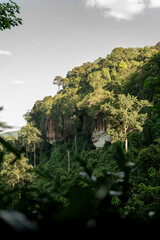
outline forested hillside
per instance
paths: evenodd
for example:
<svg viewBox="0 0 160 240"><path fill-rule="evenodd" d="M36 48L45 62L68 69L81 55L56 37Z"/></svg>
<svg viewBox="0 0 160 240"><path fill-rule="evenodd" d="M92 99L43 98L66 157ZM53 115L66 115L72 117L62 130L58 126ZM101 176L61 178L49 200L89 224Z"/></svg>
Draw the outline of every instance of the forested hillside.
<svg viewBox="0 0 160 240"><path fill-rule="evenodd" d="M116 48L105 58L100 58L93 62L89 62L74 68L66 74L66 77L56 76L53 81L53 85L58 85L58 92L54 97L48 96L36 102L31 110L24 115L28 125L21 128L17 138L6 140L1 147L1 176L0 187L1 195L0 204L1 208L13 208L22 212L30 219L36 221L42 233L46 231L52 233L54 226L56 234L61 229L67 230L70 224L77 230L91 234L104 231L107 225L110 233L111 229L116 228L123 232L126 226L131 230L144 231L149 232L153 227L155 231L160 217L160 98L160 42L154 46L141 48ZM19 152L22 153L21 159L16 159Z"/></svg>

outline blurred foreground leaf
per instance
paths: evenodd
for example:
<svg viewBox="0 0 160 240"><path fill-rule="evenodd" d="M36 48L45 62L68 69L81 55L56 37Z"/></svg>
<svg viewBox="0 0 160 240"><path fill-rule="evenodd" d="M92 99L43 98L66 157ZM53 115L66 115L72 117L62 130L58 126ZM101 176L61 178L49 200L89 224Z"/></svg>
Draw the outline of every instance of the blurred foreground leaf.
<svg viewBox="0 0 160 240"><path fill-rule="evenodd" d="M9 143L6 141L1 137L0 138L0 143L10 152L11 152L15 155L18 160L19 158L20 160L21 156L20 152Z"/></svg>

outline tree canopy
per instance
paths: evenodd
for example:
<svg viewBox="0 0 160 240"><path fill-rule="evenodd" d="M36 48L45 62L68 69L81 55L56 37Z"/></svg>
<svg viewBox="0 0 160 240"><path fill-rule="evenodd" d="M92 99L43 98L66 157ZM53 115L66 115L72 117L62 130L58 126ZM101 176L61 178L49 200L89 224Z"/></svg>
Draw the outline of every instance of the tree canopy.
<svg viewBox="0 0 160 240"><path fill-rule="evenodd" d="M138 101L137 97L132 96L128 94L126 97L124 94L119 94L116 96L112 96L110 100L108 102L101 106L102 109L105 113L105 119L107 127L107 133L112 137L114 141L121 141L125 140L125 145L126 153L128 150L128 134L136 130L141 131L143 130L143 126L145 121L147 118L147 113L142 113L141 111L144 107L153 106L146 100L144 100Z"/></svg>

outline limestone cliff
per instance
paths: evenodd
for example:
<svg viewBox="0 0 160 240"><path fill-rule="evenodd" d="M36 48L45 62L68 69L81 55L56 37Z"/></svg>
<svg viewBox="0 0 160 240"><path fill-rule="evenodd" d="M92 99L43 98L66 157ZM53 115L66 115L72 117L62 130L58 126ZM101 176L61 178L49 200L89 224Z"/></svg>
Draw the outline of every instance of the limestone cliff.
<svg viewBox="0 0 160 240"><path fill-rule="evenodd" d="M49 143L52 144L57 140L63 140L69 142L70 142L72 137L71 133L70 124L70 119L67 117L62 118L61 116L57 117L48 116L46 123L46 138Z"/></svg>
<svg viewBox="0 0 160 240"><path fill-rule="evenodd" d="M55 123L54 118L50 117L48 117L46 123L46 138L48 142L52 144L55 140L56 139L55 126L54 121Z"/></svg>
<svg viewBox="0 0 160 240"><path fill-rule="evenodd" d="M98 148L102 148L107 140L110 143L111 139L109 135L107 135L106 128L104 123L104 119L103 115L98 112L91 118L90 116L86 115L82 117L83 121L81 130L79 131L85 133L83 134L90 133L91 133L91 142L96 149ZM57 140L62 140L69 143L73 140L73 132L74 132L71 128L70 122L70 118L68 117L64 117L58 116L60 117L53 117L51 116L47 118L46 125L46 138L49 143L52 144Z"/></svg>
<svg viewBox="0 0 160 240"><path fill-rule="evenodd" d="M93 144L96 149L101 148L103 147L106 141L109 142L111 142L111 138L108 134L107 136L106 127L104 123L104 117L101 113L97 112L93 118L92 131L92 137L91 139Z"/></svg>

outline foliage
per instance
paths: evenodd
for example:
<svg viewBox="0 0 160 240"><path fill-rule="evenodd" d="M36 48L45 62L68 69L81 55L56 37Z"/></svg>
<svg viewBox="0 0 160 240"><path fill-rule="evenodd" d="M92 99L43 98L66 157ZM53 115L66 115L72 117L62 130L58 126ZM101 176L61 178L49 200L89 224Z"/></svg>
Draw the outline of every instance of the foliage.
<svg viewBox="0 0 160 240"><path fill-rule="evenodd" d="M147 149L143 149L139 154L138 158L139 164L139 170L144 173L146 173L150 167L152 167L156 169L157 170L159 170L160 168L160 150L158 146L156 145L151 144Z"/></svg>
<svg viewBox="0 0 160 240"><path fill-rule="evenodd" d="M141 150L138 154L138 156L136 160L136 167L134 172L130 174L130 179L129 179L131 191L129 200L125 208L134 213L143 210L145 214L150 211L160 211L156 208L159 208L159 183L160 157L160 150L159 145L154 143L155 144L152 144L148 147Z"/></svg>
<svg viewBox="0 0 160 240"><path fill-rule="evenodd" d="M14 187L17 184L21 186L22 186L26 185L32 181L32 175L27 171L32 170L32 165L29 165L28 162L29 160L25 158L21 154L21 158L14 161L15 156L13 155L15 154L11 153L4 156L4 160L2 166L1 174L0 175L5 179L6 183Z"/></svg>
<svg viewBox="0 0 160 240"><path fill-rule="evenodd" d="M2 31L6 29L11 29L11 27L18 26L20 24L22 24L22 20L21 18L17 18L16 14L20 14L20 7L13 1L9 0L9 2L5 3L0 3L0 30Z"/></svg>
<svg viewBox="0 0 160 240"><path fill-rule="evenodd" d="M153 94L153 98L154 106L152 107L153 115L154 113L152 120L153 118L153 129L155 133L155 134L157 138L160 134L160 119L159 121L160 117L160 75L159 73L159 77L155 77L147 78L145 82L145 86L148 90L148 88L152 90L154 95ZM158 57L157 61L160 61L160 56L159 54L158 56L159 58Z"/></svg>
<svg viewBox="0 0 160 240"><path fill-rule="evenodd" d="M116 230L117 237L127 235L130 230L137 238L137 233L145 234L156 232L156 227L160 219L160 143L158 130L159 124L159 79L160 75L159 54L159 45L141 48L116 48L105 58L99 58L93 63L86 63L69 71L64 79L58 75L53 82L61 87L55 97L45 97L42 101L37 101L31 111L26 114L27 125L20 130L18 139L6 141L0 138L1 146L1 163L0 196L0 208L11 207L23 213L30 219L34 220L39 227L38 234L53 234L54 228L54 234L60 237L65 232L69 232L70 237L74 235L75 231L79 232L79 237L84 237L88 233L90 238L106 233L110 235ZM106 142L103 148L95 149L91 142L93 126L92 121L97 114L104 117L105 126L103 126L112 137L112 143ZM46 123L49 118L53 118L55 122L61 119L60 127L61 133L65 132L67 127L71 137L65 138L63 134L51 144L46 137ZM32 152L36 143L36 165L34 165ZM16 145L24 152L23 156L15 148ZM25 154L28 153L28 158L24 158ZM148 102L154 102L150 109L151 104ZM10 147L12 141L14 147ZM10 195L6 191L11 191Z"/></svg>
<svg viewBox="0 0 160 240"><path fill-rule="evenodd" d="M28 123L27 125L21 128L21 130L18 135L19 135L19 137L22 142L22 144L26 145L30 145L28 146L35 144L33 143L38 143L42 140L40 138L41 134L39 130L32 125L33 124Z"/></svg>
<svg viewBox="0 0 160 240"><path fill-rule="evenodd" d="M26 155L28 158L29 151L35 152L34 153L34 167L36 167L36 145L40 143L42 141L41 137L41 133L38 129L34 127L32 123L27 123L27 125L22 127L19 133L18 134L19 141L22 145L23 146L26 148Z"/></svg>
<svg viewBox="0 0 160 240"><path fill-rule="evenodd" d="M126 153L128 150L128 134L136 130L142 131L142 127L147 117L147 114L140 113L141 109L145 108L143 107L151 106L147 100L143 100L139 101L138 102L137 97L131 96L129 94L126 96L123 94L119 94L116 96L112 96L112 98L108 102L101 106L101 108L105 113L105 120L107 124L107 130L108 134L112 137L112 141L116 141L118 140L125 141L125 145Z"/></svg>
<svg viewBox="0 0 160 240"><path fill-rule="evenodd" d="M61 86L56 96L52 97L46 97L41 101L37 101L31 111L26 114L26 118L28 122L33 123L41 131L44 142L40 144L40 163L37 167L38 176L33 185L38 191L43 184L43 188L40 192L44 192L66 206L71 203L68 196L74 185L87 188L91 186L94 190L108 179L113 182L125 175L130 188L127 193L129 200L122 204L121 211L125 214L126 208L130 212L137 212L144 206L144 202L141 198L139 184L149 184L143 182L148 176L148 172L158 157L157 152L160 145L151 145L154 138L150 127L158 123L158 119L146 108L152 106L149 102L156 98L154 89L158 86L153 85L153 80L158 79L159 73L159 51L158 44L156 46L140 48L116 48L105 58L99 58L93 63L86 63L69 71L64 79L58 75L54 80L54 84ZM113 140L111 145L105 145L103 149L99 150L94 150L90 142L91 134L91 125L86 135L82 133L84 125L84 117L89 116L92 118L97 113L102 114L105 118L107 132L111 135ZM49 116L61 118L61 132L64 132L64 122L67 118L72 137L72 141L64 142L64 138L56 142L49 149L45 137L45 124ZM111 201L116 205L121 204L121 199L117 196L113 196ZM125 173L132 166L136 166L132 174ZM70 156L70 164L71 169L68 173L68 151ZM122 187L116 186L116 191L121 191ZM144 81L150 81L153 87L149 83L144 85ZM156 148L150 156L149 150ZM123 152L124 144L127 151L127 154ZM150 108L152 111L156 104ZM93 181L91 185L90 178ZM155 168L157 172L159 168ZM157 107L157 114L159 112Z"/></svg>

